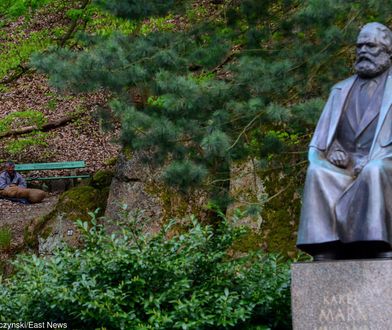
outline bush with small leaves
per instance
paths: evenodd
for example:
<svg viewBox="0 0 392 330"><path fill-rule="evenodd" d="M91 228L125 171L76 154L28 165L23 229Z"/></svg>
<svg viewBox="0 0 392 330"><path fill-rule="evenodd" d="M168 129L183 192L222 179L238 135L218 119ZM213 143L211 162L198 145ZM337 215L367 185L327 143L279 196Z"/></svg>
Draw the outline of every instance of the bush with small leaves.
<svg viewBox="0 0 392 330"><path fill-rule="evenodd" d="M78 222L84 234L85 244L83 248L58 250L51 258L42 259L35 256L19 257L15 263L16 275L0 283L0 320L9 322L23 320L67 322L72 329L93 329L103 327L107 329L214 329L245 328L290 328L289 265L276 256L259 253L233 256L232 244L245 232L240 228L235 228L224 221L216 228L202 225L192 216L187 223L172 222L155 235L142 234L135 222L121 226L121 231L109 235L93 216L91 224Z"/></svg>

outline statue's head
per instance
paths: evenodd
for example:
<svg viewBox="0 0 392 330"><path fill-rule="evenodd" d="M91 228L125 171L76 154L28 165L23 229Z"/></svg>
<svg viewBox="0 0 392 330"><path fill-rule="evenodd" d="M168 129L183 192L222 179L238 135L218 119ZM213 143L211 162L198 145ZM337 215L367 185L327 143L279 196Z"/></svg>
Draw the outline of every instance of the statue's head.
<svg viewBox="0 0 392 330"><path fill-rule="evenodd" d="M392 33L390 29L379 23L373 22L375 23L369 23L363 26L358 36L357 43L357 56L355 64L355 69L358 75L365 78L369 78L374 77L383 72L391 66L392 44Z"/></svg>

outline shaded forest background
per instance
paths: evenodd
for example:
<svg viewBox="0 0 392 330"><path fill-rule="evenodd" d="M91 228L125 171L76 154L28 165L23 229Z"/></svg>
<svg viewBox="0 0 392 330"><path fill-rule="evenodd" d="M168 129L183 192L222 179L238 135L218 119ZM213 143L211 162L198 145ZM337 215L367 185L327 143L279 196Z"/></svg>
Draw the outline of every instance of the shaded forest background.
<svg viewBox="0 0 392 330"><path fill-rule="evenodd" d="M120 152L127 154L146 153L145 162L159 169L159 181L188 204L201 192L206 196L201 219L218 232L225 216L253 219L255 223L239 235L222 230L230 237L226 245L210 243L223 254L234 246L234 255L251 251L280 252L286 260L296 258L295 242L306 162L307 145L328 93L333 84L353 74L354 42L360 27L369 21L378 21L390 27L392 4L388 1L293 0L261 1L254 0L146 1L118 0L112 1L0 0L0 158L26 162L86 160L91 173L110 167ZM161 316L151 309L131 324L160 324L161 328L183 328L234 327L244 321L248 326L290 327L286 317L272 312L276 301L283 311L288 311L288 274L286 268L280 273L282 282L276 283L268 303L241 297L252 309L226 313L234 315L231 321L198 316L193 319L206 323L174 323L178 314ZM66 301L76 299L68 296L48 309L55 320L61 313L83 315L74 324L80 327L113 324L122 318L126 329L130 317L119 306L118 317L89 323L98 306L90 306L82 311L61 310ZM96 243L103 241L99 230L91 233L85 228L88 236L101 252L108 246ZM29 317L48 317L46 304L39 310L24 310ZM42 273L28 273L31 277L22 281L41 283ZM249 195L243 190L233 195L233 186L253 186ZM230 297L225 288L235 291L238 286L221 285L222 297ZM2 309L9 316L17 307L11 304ZM4 294L23 290L14 283ZM248 282L242 290L254 290L255 282ZM188 236L190 246L195 243L200 236ZM254 313L253 306L262 306L263 313ZM76 278L80 275L78 266L72 263ZM251 269L249 278L263 270ZM71 257L64 252L60 263ZM34 266L42 261L23 261ZM100 280L111 282L111 274ZM243 306L233 298L232 305ZM124 243L116 253L129 246ZM267 292L257 291L260 298Z"/></svg>
<svg viewBox="0 0 392 330"><path fill-rule="evenodd" d="M256 238L267 249L295 255L294 245L306 160L307 145L324 102L332 85L351 74L354 55L353 44L359 29L364 23L376 20L388 25L390 4L385 1L234 1L149 1L143 4L136 1L1 1L2 23L2 40L0 54L0 71L4 102L0 127L3 159L13 158L19 161L48 161L78 158L86 160L92 173L114 160L119 149L108 142L115 139L124 149L148 151L147 163L163 167L161 181L190 200L200 190L206 193L210 220L221 210L224 214L230 205L239 205L245 215L259 217L259 226L263 233ZM254 193L246 198L233 196L230 185L233 181L233 166L245 167L254 177ZM59 135L44 127L53 122L63 126ZM32 97L36 100L22 105L14 104ZM256 177L261 179L264 189L257 189ZM17 91L13 90L18 81L24 82ZM35 84L34 93L27 88Z"/></svg>

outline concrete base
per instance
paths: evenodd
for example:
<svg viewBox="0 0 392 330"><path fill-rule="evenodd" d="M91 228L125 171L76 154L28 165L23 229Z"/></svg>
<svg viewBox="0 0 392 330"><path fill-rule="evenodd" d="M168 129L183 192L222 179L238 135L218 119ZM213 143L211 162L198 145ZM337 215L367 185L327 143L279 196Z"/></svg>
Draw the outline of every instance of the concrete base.
<svg viewBox="0 0 392 330"><path fill-rule="evenodd" d="M383 330L392 329L392 260L352 260L346 261L304 263L292 264L292 304L293 330L362 330L366 329Z"/></svg>

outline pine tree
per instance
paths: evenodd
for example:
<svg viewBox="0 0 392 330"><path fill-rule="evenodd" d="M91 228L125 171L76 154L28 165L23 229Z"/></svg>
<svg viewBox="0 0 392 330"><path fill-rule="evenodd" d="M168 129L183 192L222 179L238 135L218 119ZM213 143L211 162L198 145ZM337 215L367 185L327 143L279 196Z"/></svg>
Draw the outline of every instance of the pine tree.
<svg viewBox="0 0 392 330"><path fill-rule="evenodd" d="M306 144L323 105L323 101L333 83L350 75L353 56L352 46L360 26L370 20L376 20L388 24L391 18L392 3L378 1L300 0L282 0L274 1L244 0L211 1L207 10L196 1L130 0L99 0L95 3L114 15L133 22L136 28L128 33L114 32L106 36L87 32L78 36L78 51L67 48L55 48L44 54L34 56L32 64L49 75L52 84L61 90L83 92L104 88L115 96L109 105L122 122L121 142L135 150L148 150L156 163L166 167L162 179L185 193L200 186L209 191L214 204L224 210L228 203L229 176L231 162L252 157L270 160L271 154ZM177 18L178 13L187 19L185 25L157 29L145 27L162 17ZM135 88L144 96L141 104L132 99L131 92ZM292 142L286 136L296 136L298 141Z"/></svg>

